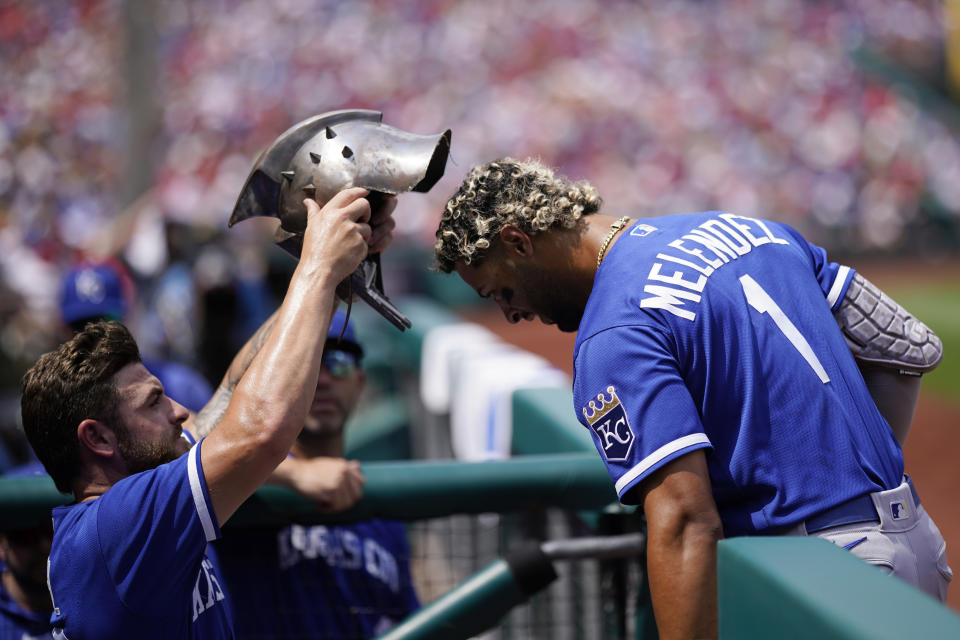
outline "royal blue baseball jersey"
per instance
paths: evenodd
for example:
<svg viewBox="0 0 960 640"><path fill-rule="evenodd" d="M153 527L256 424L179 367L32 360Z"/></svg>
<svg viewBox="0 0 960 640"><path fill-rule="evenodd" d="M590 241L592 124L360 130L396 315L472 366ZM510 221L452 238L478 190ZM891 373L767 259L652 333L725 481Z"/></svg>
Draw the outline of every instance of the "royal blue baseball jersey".
<svg viewBox="0 0 960 640"><path fill-rule="evenodd" d="M823 510L863 494L899 486L904 465L899 445L874 403L832 314L840 303L854 272L828 260L824 250L811 244L786 225L718 212L646 218L621 233L597 272L574 347L574 401L579 420L589 429L623 503L637 502L632 489L667 462L698 449L704 449L714 496L727 536L756 534L797 523Z"/></svg>
<svg viewBox="0 0 960 640"><path fill-rule="evenodd" d="M235 627L238 638L303 638L356 640L376 637L395 625L420 606L410 576L408 544L403 524L375 519L358 523L331 525L293 525L275 529L231 529L216 543L236 614Z"/></svg>
<svg viewBox="0 0 960 640"><path fill-rule="evenodd" d="M55 609L51 618L56 636L71 640L121 638L168 640L174 638L222 639L234 637L227 596L214 552L206 544L220 536L200 461L201 442L173 462L124 478L95 500L54 508L54 534L48 569L49 583Z"/></svg>
<svg viewBox="0 0 960 640"><path fill-rule="evenodd" d="M0 640L47 640L51 639L50 628L50 616L46 614L40 614L29 612L21 608L0 582ZM4 569L4 565L0 562L0 574Z"/></svg>

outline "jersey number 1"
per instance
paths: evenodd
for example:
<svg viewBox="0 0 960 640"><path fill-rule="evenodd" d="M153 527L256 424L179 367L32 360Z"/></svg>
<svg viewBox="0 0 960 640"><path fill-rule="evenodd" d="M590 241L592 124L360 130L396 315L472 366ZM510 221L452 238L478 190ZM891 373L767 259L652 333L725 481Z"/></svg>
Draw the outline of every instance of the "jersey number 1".
<svg viewBox="0 0 960 640"><path fill-rule="evenodd" d="M743 275L739 279L748 303L761 314L767 313L775 324L806 361L824 384L830 380L823 366L807 341L783 311L762 287L749 275Z"/></svg>

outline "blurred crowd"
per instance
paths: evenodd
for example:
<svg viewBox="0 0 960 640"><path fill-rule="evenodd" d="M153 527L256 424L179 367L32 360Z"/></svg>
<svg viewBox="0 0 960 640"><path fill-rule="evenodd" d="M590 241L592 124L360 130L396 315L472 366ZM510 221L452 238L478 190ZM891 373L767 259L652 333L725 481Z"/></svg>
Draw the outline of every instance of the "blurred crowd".
<svg viewBox="0 0 960 640"><path fill-rule="evenodd" d="M129 321L143 348L195 364L215 381L224 356L264 314L290 266L269 244L270 230L248 222L228 231L225 224L256 153L293 122L341 107L382 110L385 122L421 134L453 129L452 153L445 178L428 194L401 198L399 237L414 247L429 248L442 205L471 165L505 155L534 156L597 185L611 213L649 215L717 208L789 222L826 247L843 252L917 250L913 229L934 225L956 237L960 211L960 147L953 129L917 99L916 90L873 77L856 62L868 50L925 80L942 78L945 17L936 0L853 0L837 3L785 0L677 0L650 2L555 0L274 0L48 1L0 0L0 332L1 388L15 385L23 367L60 337L57 298L61 275L80 260L114 258L128 267L137 292ZM152 187L132 200L126 188L133 160L127 156L130 121L130 80L130 11L141 13L152 32L153 58L144 68L156 111L147 158ZM221 323L249 317L248 323L225 330Z"/></svg>

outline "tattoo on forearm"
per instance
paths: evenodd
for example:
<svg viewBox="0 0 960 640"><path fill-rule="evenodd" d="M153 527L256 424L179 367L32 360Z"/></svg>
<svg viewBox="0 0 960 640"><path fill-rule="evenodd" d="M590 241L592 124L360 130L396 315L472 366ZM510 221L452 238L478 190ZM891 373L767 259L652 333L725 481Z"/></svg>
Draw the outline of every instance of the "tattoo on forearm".
<svg viewBox="0 0 960 640"><path fill-rule="evenodd" d="M265 342L275 319L275 313L267 320L247 342L234 358L219 386L210 400L194 418L195 436L198 440L208 435L223 417L230 402L234 390L242 377Z"/></svg>
<svg viewBox="0 0 960 640"><path fill-rule="evenodd" d="M247 342L231 363L220 386L224 386L232 393L250 364L265 342L269 334L276 316L272 315Z"/></svg>
<svg viewBox="0 0 960 640"><path fill-rule="evenodd" d="M226 411L228 405L232 396L232 389L228 389L221 385L217 389L211 399L194 418L195 436L197 440L201 439L210 433L215 426L219 423Z"/></svg>

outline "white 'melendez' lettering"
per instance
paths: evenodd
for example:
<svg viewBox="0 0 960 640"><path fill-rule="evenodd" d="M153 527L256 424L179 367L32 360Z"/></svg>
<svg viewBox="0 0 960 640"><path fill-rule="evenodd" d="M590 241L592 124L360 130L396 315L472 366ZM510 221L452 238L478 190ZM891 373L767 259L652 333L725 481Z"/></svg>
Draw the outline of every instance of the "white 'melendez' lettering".
<svg viewBox="0 0 960 640"><path fill-rule="evenodd" d="M741 218L749 220L755 223L763 229L766 234L770 239L772 243L784 245L790 244L787 240L774 236L773 234L763 221L759 219L751 218L740 216Z"/></svg>
<svg viewBox="0 0 960 640"><path fill-rule="evenodd" d="M721 217L743 234L752 245L759 246L771 242L770 237L761 237L759 238L753 235L749 226L738 221L737 218L742 218L742 216L737 216L733 214L725 213L720 215L720 219Z"/></svg>
<svg viewBox="0 0 960 640"><path fill-rule="evenodd" d="M666 254L662 253L658 253L656 257L661 260L668 261L683 265L693 269L708 277L710 275L716 270L712 267L703 267L687 260Z"/></svg>
<svg viewBox="0 0 960 640"><path fill-rule="evenodd" d="M203 612L205 608L202 596L201 597L199 586L200 576L198 573L197 581L193 590L192 599L192 621L195 622L199 614Z"/></svg>
<svg viewBox="0 0 960 640"><path fill-rule="evenodd" d="M726 263L739 257L738 253L721 238L716 237L699 228L691 230L687 235L682 237L691 241L698 242L712 251Z"/></svg>
<svg viewBox="0 0 960 640"><path fill-rule="evenodd" d="M355 534L349 531L344 531L341 537L341 541L345 552L343 566L346 568L360 568L362 561L362 551L360 538Z"/></svg>
<svg viewBox="0 0 960 640"><path fill-rule="evenodd" d="M723 241L741 256L750 252L752 248L745 238L724 223L718 220L709 220L700 226L704 229L712 233Z"/></svg>
<svg viewBox="0 0 960 640"><path fill-rule="evenodd" d="M675 271L672 276L667 276L660 273L662 267L662 263L654 263L648 275L648 280L655 280L671 284L679 285L690 289L694 291L701 292L707 280L707 276L701 276L694 282L684 279L684 274L680 271Z"/></svg>
<svg viewBox="0 0 960 640"><path fill-rule="evenodd" d="M640 303L641 308L659 308L685 319L693 321L697 315L693 312L682 308L683 304L682 299L689 300L697 303L702 299L700 295L683 290L659 285L645 285L644 292L656 297L643 299Z"/></svg>
<svg viewBox="0 0 960 640"><path fill-rule="evenodd" d="M678 239L668 243L670 247L678 249L683 252L696 257L700 259L710 267L714 269L718 268L724 264L724 262L720 260L712 260L706 257L700 249L694 249L683 246L682 239Z"/></svg>
<svg viewBox="0 0 960 640"><path fill-rule="evenodd" d="M692 321L696 319L696 312L684 306L684 300L699 304L708 279L717 269L751 252L753 248L768 244L789 245L788 241L775 236L762 220L722 212L718 217L724 221L712 217L666 245L704 262L704 266L687 259L661 252L657 254L656 259L685 266L702 274L694 280L691 275L678 270L669 275L663 273L664 262L653 262L647 277L648 281L662 282L672 286L650 284L644 285L644 293L654 296L641 300L640 307L662 309L682 318ZM699 244L716 255L716 259L707 258L703 250L685 246L684 242ZM846 273L841 271L834 285L835 295L839 295ZM752 223L764 231L764 236L755 235L756 230L742 220Z"/></svg>

